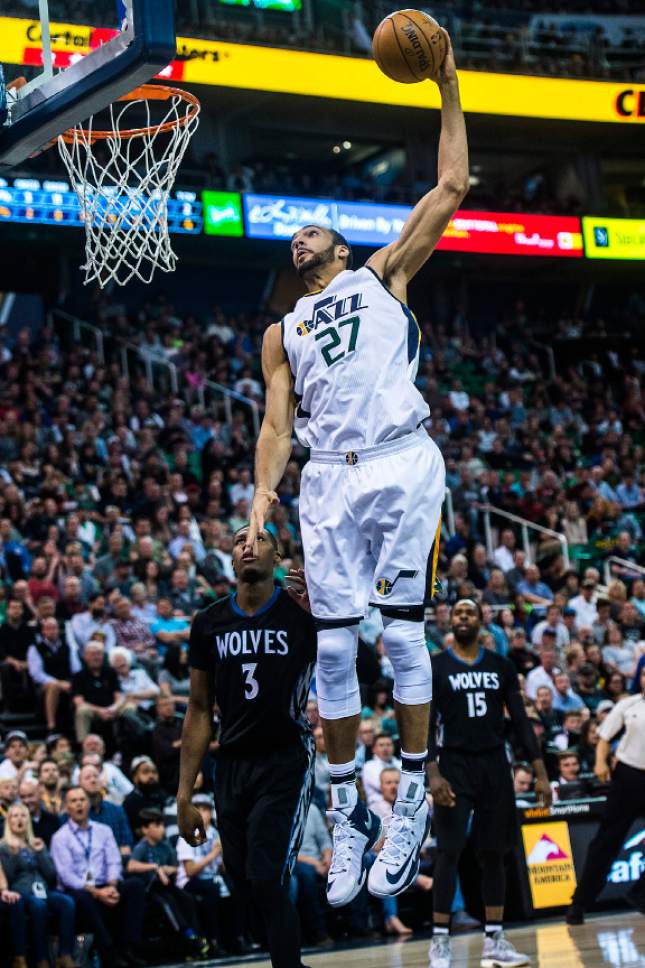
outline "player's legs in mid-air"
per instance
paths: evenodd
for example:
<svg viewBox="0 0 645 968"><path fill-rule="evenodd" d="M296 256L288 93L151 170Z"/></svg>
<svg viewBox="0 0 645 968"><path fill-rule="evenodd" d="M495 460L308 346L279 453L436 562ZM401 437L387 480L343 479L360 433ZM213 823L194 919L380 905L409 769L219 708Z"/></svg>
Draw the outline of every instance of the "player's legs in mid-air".
<svg viewBox="0 0 645 968"><path fill-rule="evenodd" d="M334 828L334 850L328 885L328 901L333 905L345 905L357 894L365 880L364 855L380 836L381 822L358 800L355 773L355 749L361 702L356 670L358 625L369 602L381 609L384 621L384 645L394 669L394 694L403 758L402 778L386 843L370 873L369 890L381 896L399 894L417 874L419 849L428 825L424 778L431 693L431 668L424 635L423 614L427 564L438 528L445 486L444 464L436 445L423 433L368 452L337 456L313 454L303 476L300 508L307 575L313 612L319 624L317 685L319 706L330 766Z"/></svg>

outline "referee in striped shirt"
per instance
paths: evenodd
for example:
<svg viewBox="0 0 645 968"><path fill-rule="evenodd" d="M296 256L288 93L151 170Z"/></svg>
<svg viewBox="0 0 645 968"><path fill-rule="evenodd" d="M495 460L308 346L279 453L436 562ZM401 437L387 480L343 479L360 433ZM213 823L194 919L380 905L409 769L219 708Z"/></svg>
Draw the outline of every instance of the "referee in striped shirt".
<svg viewBox="0 0 645 968"><path fill-rule="evenodd" d="M582 875L565 918L569 924L583 924L585 912L593 903L605 884L612 864L621 848L632 823L640 817L645 819L645 667L640 672L640 691L635 695L622 700L617 704L599 728L599 741L596 752L595 774L601 782L611 782L604 814L597 832L589 846ZM645 914L645 871L627 896L631 904ZM611 750L610 743L624 728L624 733L616 752L617 763L612 777L609 762Z"/></svg>

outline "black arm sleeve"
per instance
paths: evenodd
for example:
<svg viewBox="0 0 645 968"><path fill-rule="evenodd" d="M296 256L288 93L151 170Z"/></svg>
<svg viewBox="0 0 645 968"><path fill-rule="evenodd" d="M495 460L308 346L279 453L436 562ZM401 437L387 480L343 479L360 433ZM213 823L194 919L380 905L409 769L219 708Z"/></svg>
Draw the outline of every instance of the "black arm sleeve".
<svg viewBox="0 0 645 968"><path fill-rule="evenodd" d="M517 672L509 661L505 677L505 692L504 699L518 740L524 749L530 762L541 758L542 754L534 732L526 713L519 687Z"/></svg>

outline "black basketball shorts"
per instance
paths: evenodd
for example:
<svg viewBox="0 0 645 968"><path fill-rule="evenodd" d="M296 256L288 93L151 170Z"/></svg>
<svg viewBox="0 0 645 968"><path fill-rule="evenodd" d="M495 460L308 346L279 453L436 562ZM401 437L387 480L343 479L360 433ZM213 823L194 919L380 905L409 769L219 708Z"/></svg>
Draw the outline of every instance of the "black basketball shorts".
<svg viewBox="0 0 645 968"><path fill-rule="evenodd" d="M283 883L292 870L301 844L313 789L313 753L303 748L245 755L221 752L218 758L215 775L216 824L221 838L224 864L229 874L238 885L253 879Z"/></svg>
<svg viewBox="0 0 645 968"><path fill-rule="evenodd" d="M435 805L433 822L438 848L459 854L464 848L467 837L471 834L476 849L504 853L515 845L517 834L517 818L511 768L503 748L490 751L471 753L443 749L439 756L439 768L442 776L449 781L456 796L456 805L451 808ZM469 824L472 816L472 829Z"/></svg>

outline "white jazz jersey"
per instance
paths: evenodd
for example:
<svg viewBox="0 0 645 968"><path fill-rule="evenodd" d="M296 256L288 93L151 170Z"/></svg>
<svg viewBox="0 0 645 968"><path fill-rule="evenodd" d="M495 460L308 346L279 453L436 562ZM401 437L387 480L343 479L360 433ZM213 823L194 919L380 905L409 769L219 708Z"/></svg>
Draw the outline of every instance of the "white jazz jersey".
<svg viewBox="0 0 645 968"><path fill-rule="evenodd" d="M294 378L298 404L294 426L300 442L310 448L329 451L358 450L392 440L414 431L429 414L429 408L414 384L419 362L420 331L412 312L391 294L374 271L365 266L355 271L347 270L340 272L323 291L302 297L282 322L282 340Z"/></svg>

